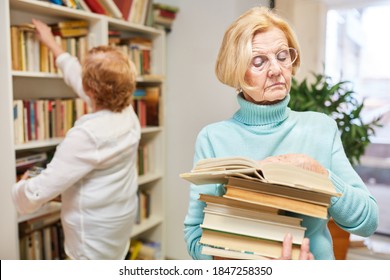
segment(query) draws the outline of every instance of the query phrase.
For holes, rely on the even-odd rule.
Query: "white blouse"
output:
[[[63,226],[65,238],[65,252],[71,259],[123,259],[128,251],[130,237],[137,210],[137,150],[140,138],[140,125],[134,109],[130,106],[120,113],[104,110],[82,116],[68,132],[61,144],[57,147],[55,155],[44,171],[40,175],[28,180],[22,180],[15,184],[12,193],[15,204],[20,213],[30,213],[35,211],[48,201],[61,194],[62,198],[61,221]],[[65,82],[82,98],[88,102],[88,98],[83,91],[81,79],[81,66],[76,58],[66,53],[59,56],[56,61],[63,74]]]

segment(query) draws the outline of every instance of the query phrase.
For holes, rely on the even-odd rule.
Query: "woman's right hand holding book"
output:
[[[283,242],[282,256],[278,259],[283,260],[291,260],[292,256],[291,257],[292,251],[292,242],[293,238],[291,234],[286,234],[286,235]],[[314,256],[313,255],[310,251],[310,241],[308,238],[304,238],[302,242],[301,247],[299,258],[299,260],[314,260]]]

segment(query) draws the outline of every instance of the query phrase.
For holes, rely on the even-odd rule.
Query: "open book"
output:
[[[332,196],[341,196],[341,194],[337,193],[331,181],[327,176],[300,168],[287,163],[276,163],[272,162],[262,164],[258,161],[243,157],[227,157],[223,158],[211,158],[200,160],[190,172],[180,174],[180,177],[196,185],[215,183],[227,184],[229,177],[237,177],[276,185],[280,185],[302,190],[320,193]]]

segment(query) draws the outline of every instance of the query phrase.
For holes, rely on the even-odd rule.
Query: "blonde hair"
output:
[[[294,32],[286,21],[266,7],[254,7],[243,14],[234,22],[229,27],[226,31],[219,51],[216,63],[215,72],[218,79],[223,83],[237,89],[247,90],[252,88],[245,80],[245,74],[252,60],[252,41],[254,36],[258,33],[264,32],[273,26],[279,29],[286,35],[288,46],[297,50],[298,56],[292,67],[293,76],[296,73],[300,65],[300,49]]]
[[[100,46],[91,49],[83,62],[82,77],[84,90],[93,92],[94,99],[97,106],[98,107],[110,110],[114,112],[120,112],[131,104],[131,98],[136,86],[136,70],[134,65],[126,55],[113,47],[107,46]]]

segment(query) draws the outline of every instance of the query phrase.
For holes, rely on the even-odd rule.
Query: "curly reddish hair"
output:
[[[114,112],[120,112],[131,104],[131,98],[136,86],[136,71],[134,65],[124,53],[113,47],[109,46],[99,46],[91,49],[83,62],[82,75],[82,79],[84,90],[93,93],[94,99],[97,107],[110,110]]]

